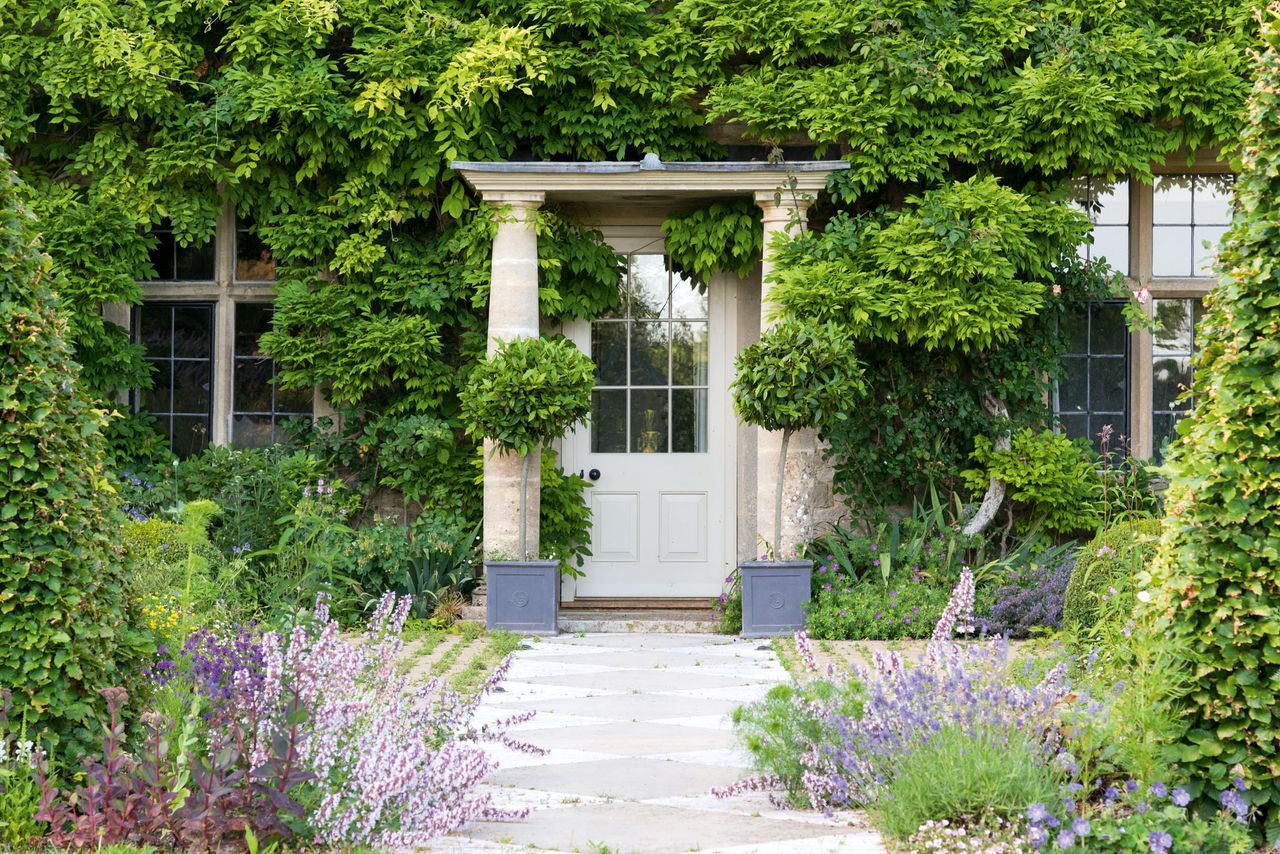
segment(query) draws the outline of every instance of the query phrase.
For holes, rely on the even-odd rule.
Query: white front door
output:
[[[720,593],[726,570],[726,453],[726,307],[729,301],[724,287],[701,292],[682,276],[668,272],[660,240],[614,245],[629,256],[625,306],[618,314],[572,325],[569,336],[597,363],[592,419],[564,440],[564,466],[594,480],[586,495],[593,511],[592,554],[575,586],[575,597],[713,597]]]

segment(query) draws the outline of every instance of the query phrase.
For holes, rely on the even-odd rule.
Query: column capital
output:
[[[542,192],[530,191],[487,191],[481,194],[483,201],[494,206],[536,210],[545,202],[546,194]]]
[[[812,195],[799,191],[793,191],[787,188],[780,188],[772,191],[754,191],[754,202],[763,212],[765,222],[788,222],[795,212],[803,221],[814,200]]]

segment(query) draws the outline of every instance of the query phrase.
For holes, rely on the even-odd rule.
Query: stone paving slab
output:
[[[512,711],[530,709],[540,712],[553,712],[628,721],[651,721],[669,717],[714,715],[727,716],[740,704],[731,700],[673,696],[620,694],[591,696],[578,699],[558,699],[529,702],[507,699],[506,695],[496,694],[487,699],[486,704]]]
[[[790,679],[768,644],[715,635],[620,634],[528,639],[522,645],[500,691],[486,698],[477,715],[482,723],[532,709],[538,713],[512,734],[549,751],[540,757],[496,747],[490,749],[500,766],[486,784],[497,806],[531,810],[523,821],[480,822],[430,848],[434,851],[491,853],[612,851],[621,854],[674,854],[688,850],[728,854],[883,854],[885,848],[858,812],[829,817],[814,812],[777,809],[762,792],[718,800],[709,791],[750,775],[751,758],[736,740],[728,717],[739,704],[760,699],[774,686]]]

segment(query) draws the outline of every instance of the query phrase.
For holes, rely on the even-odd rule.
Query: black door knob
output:
[[[591,481],[598,481],[602,473],[597,469],[592,468],[588,473],[588,476]]]

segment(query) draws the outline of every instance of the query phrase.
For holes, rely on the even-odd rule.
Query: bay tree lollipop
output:
[[[519,506],[519,559],[528,559],[526,514],[530,456],[586,419],[591,409],[591,393],[594,386],[594,363],[568,340],[526,337],[502,342],[496,351],[477,365],[460,394],[463,421],[468,435],[493,441],[497,452],[517,454],[522,460]]]
[[[765,331],[759,341],[743,349],[736,359],[736,376],[732,388],[735,410],[744,422],[772,431],[782,431],[775,499],[772,548],[776,558],[781,547],[781,512],[787,450],[791,436],[797,430],[821,427],[833,419],[843,419],[865,389],[863,374],[851,335],[843,328],[833,323],[813,323],[788,319]]]

